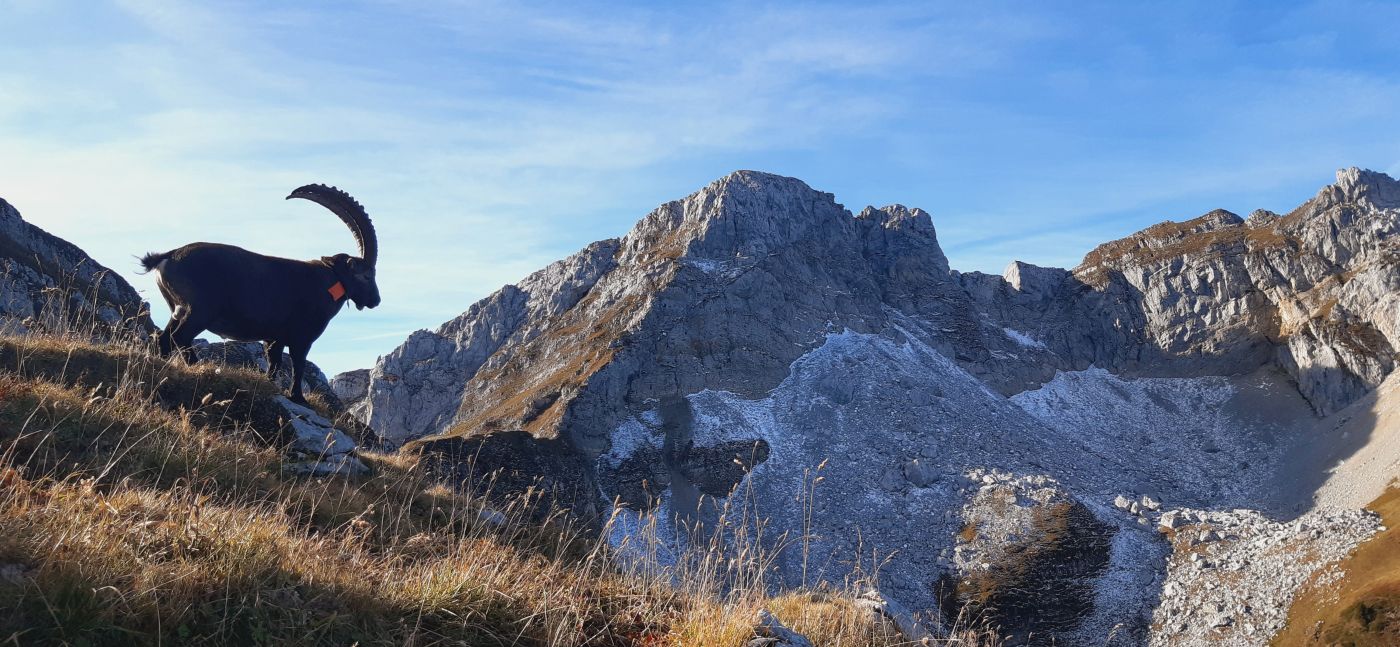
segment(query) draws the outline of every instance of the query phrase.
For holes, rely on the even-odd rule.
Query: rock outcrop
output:
[[[970,615],[1015,632],[1002,635],[1008,644],[1024,644],[1036,636],[1064,643],[1093,611],[1096,581],[1108,570],[1115,527],[1097,520],[1088,508],[1043,476],[1016,479],[1004,474],[975,473],[968,476],[981,484],[965,505],[961,517],[963,521],[943,594],[954,597],[956,604],[945,604],[945,611]]]
[[[317,476],[365,474],[369,468],[354,454],[358,446],[353,439],[311,408],[297,404],[284,396],[276,396],[275,403],[284,411],[289,429],[288,461],[282,467],[285,472]]]
[[[18,211],[7,202],[0,198],[0,330],[23,331],[32,329],[45,330],[79,331],[100,338],[128,332],[145,333],[155,329],[149,317],[149,309],[129,283],[117,273],[98,263],[77,247],[23,220]]]
[[[785,585],[844,580],[863,567],[855,555],[881,554],[880,595],[919,612],[949,604],[937,583],[952,583],[964,607],[980,595],[1014,611],[1022,575],[1055,584],[1062,593],[1053,615],[1022,609],[999,616],[1005,632],[1034,642],[1142,644],[1151,639],[1171,547],[1158,535],[1154,505],[1206,510],[1251,509],[1286,520],[1303,513],[1331,471],[1296,457],[1336,426],[1319,417],[1348,408],[1393,371],[1399,319],[1400,184],[1382,174],[1350,169],[1313,199],[1286,215],[1255,211],[1247,220],[1220,209],[1183,223],[1165,223],[1096,248],[1072,271],[1013,263],[1001,277],[950,270],[928,213],[896,205],[853,213],[795,179],[743,170],[654,210],[622,238],[603,241],[497,292],[434,331],[420,331],[371,369],[356,411],[393,445],[413,441],[451,469],[467,447],[544,448],[527,476],[571,482],[601,507],[618,500],[620,529],[640,528],[655,514],[673,553],[703,540],[684,528],[714,528],[734,506],[756,506],[775,532],[801,536],[801,550],[782,550],[773,563]],[[981,513],[1004,503],[1008,527],[994,533]],[[1112,503],[1123,492],[1134,493],[1125,516]],[[1342,454],[1357,441],[1339,435],[1331,444]],[[988,528],[971,539],[959,535],[972,524]]]
[[[369,369],[355,369],[337,375],[330,380],[330,387],[339,399],[348,406],[358,403],[363,400],[368,391],[369,381]]]
[[[1220,209],[1183,223],[1167,222],[1095,248],[1073,272],[1013,264],[1002,278],[965,274],[964,281],[987,317],[1008,328],[1024,332],[1046,346],[1060,362],[1056,368],[1079,370],[1095,365],[1122,374],[1183,376],[1240,373],[1271,362],[1285,368],[1298,383],[1298,388],[1320,414],[1333,413],[1375,388],[1394,367],[1400,338],[1395,329],[1400,316],[1400,183],[1380,173],[1350,169],[1338,172],[1336,182],[1286,216],[1256,211],[1247,221]]]

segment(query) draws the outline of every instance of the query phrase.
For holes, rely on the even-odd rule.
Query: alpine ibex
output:
[[[303,403],[302,384],[307,352],[348,298],[359,309],[376,307],[381,301],[375,277],[377,239],[371,222],[363,207],[344,191],[323,185],[307,185],[294,190],[286,199],[303,198],[325,206],[347,224],[359,245],[360,257],[343,254],[305,261],[266,256],[234,246],[203,242],[193,243],[165,253],[151,253],[140,259],[144,269],[157,271],[157,285],[173,313],[157,340],[163,357],[178,349],[187,362],[197,361],[191,343],[205,329],[228,339],[263,342],[269,366],[267,375],[274,380],[280,368],[284,346],[291,354],[293,369],[292,399]]]

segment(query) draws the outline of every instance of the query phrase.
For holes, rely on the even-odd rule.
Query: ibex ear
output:
[[[347,254],[341,253],[334,256],[324,256],[319,260],[340,277],[344,274],[350,274],[350,269],[348,265],[348,261],[351,257]]]

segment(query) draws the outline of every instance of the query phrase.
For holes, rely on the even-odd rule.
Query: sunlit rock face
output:
[[[1344,420],[1357,420],[1393,367],[1400,340],[1400,185],[1386,175],[1352,169],[1288,215],[1257,211],[1245,219],[1220,209],[1188,221],[1163,223],[1096,248],[1072,271],[1013,262],[1002,277],[950,270],[928,212],[896,205],[853,212],[796,179],[742,170],[652,212],[622,238],[600,241],[486,298],[436,330],[417,332],[352,384],[363,419],[394,445],[426,436],[429,450],[447,438],[535,437],[570,468],[538,467],[539,478],[580,480],[580,491],[598,493],[590,511],[620,503],[621,533],[658,514],[670,552],[696,540],[683,526],[714,527],[724,506],[752,506],[771,523],[769,536],[803,537],[774,558],[781,583],[843,582],[873,569],[868,556],[880,555],[878,586],[889,598],[926,613],[930,624],[965,606],[1005,599],[1000,622],[1022,642],[1146,644],[1173,548],[1158,535],[1159,519],[1171,510],[1259,510],[1266,524],[1304,518],[1331,475],[1322,456],[1356,449],[1354,436],[1320,444]],[[1028,577],[1068,592],[1055,608],[1038,613],[1014,596]],[[1360,516],[1330,515],[1316,524],[1352,524],[1357,541],[1371,532]]]
[[[1270,363],[1281,366],[1294,377],[1301,392],[1320,414],[1333,413],[1376,387],[1394,367],[1400,299],[1396,233],[1400,231],[1400,183],[1380,173],[1351,169],[1338,172],[1337,182],[1285,216],[1257,212],[1247,221],[1220,209],[1189,221],[1163,223],[1094,249],[1071,273],[1037,268],[1026,287],[1027,265],[1013,264],[1003,281],[981,275],[965,280],[988,316],[1016,330],[1027,331],[1076,370],[1092,365],[1128,374],[1149,375],[1232,374]]]

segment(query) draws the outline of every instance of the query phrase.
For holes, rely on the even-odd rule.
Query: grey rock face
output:
[[[367,417],[365,411],[370,380],[370,369],[355,369],[338,374],[330,380],[330,388],[339,401],[342,408],[357,420],[361,420]]]
[[[17,210],[0,198],[0,328],[21,331],[30,329],[76,331],[102,338],[121,333],[147,333],[155,329],[148,315],[149,309],[132,287],[117,273],[99,264],[77,247],[23,220]]]
[[[890,555],[880,575],[880,593],[919,612],[939,608],[939,580],[967,582],[985,562],[993,572],[1046,521],[1034,511],[1055,509],[1081,570],[1054,574],[1067,592],[1059,623],[1047,630],[1033,614],[1010,620],[1012,630],[1049,632],[1076,644],[1146,643],[1169,552],[1156,528],[1188,527],[1183,516],[1161,521],[1158,502],[1204,509],[1236,507],[1297,515],[1277,486],[1281,466],[1315,418],[1348,405],[1391,373],[1400,338],[1399,188],[1384,175],[1349,169],[1313,199],[1286,215],[1216,211],[1183,223],[1164,223],[1096,249],[1073,271],[1013,263],[1002,277],[950,270],[927,212],[896,206],[852,212],[794,179],[740,171],[650,213],[621,239],[603,241],[489,297],[435,331],[420,331],[371,369],[361,411],[372,427],[397,442],[437,434],[420,444],[453,470],[462,447],[500,446],[541,457],[532,478],[565,476],[604,507],[616,497],[629,506],[620,516],[658,514],[665,524],[715,523],[725,487],[739,486],[778,532],[804,535],[802,549],[776,558],[777,578],[790,585],[852,577],[851,557],[876,546]],[[975,562],[956,554],[961,530],[1001,499],[1010,525],[963,552],[991,556]],[[1290,473],[1294,490],[1316,485],[1326,475]],[[694,540],[677,532],[675,550]],[[1025,493],[1050,491],[1045,502]]]
[[[462,403],[465,384],[491,358],[504,348],[525,345],[577,304],[603,273],[612,269],[619,241],[609,240],[592,244],[575,255],[535,273],[516,286],[509,286],[477,303],[460,316],[432,331],[416,331],[405,343],[384,357],[370,371],[368,385],[360,407],[364,421],[391,444],[442,431],[451,423]]]
[[[1397,309],[1397,261],[1400,257],[1400,183],[1380,173],[1350,169],[1338,172],[1338,181],[1286,216],[1256,211],[1248,221],[1218,209],[1191,221],[1163,223],[1094,249],[1070,275],[1037,268],[1029,279],[1025,264],[1013,264],[1003,281],[981,275],[964,275],[963,283],[987,317],[1008,328],[1030,332],[1053,352],[1056,368],[1081,370],[1091,365],[1136,375],[1201,375],[1238,373],[1272,362],[1288,370],[1319,414],[1335,412],[1377,386],[1394,367]]]
[[[336,375],[330,382],[331,389],[343,403],[351,404],[361,401],[367,394],[370,380],[369,369],[355,369]]]

